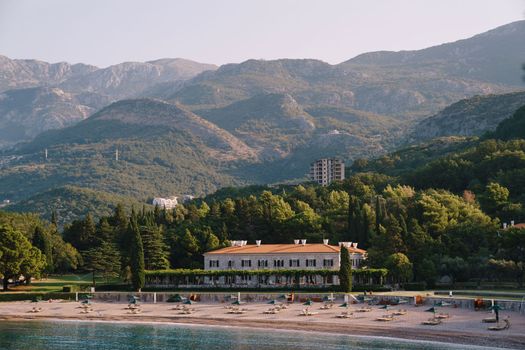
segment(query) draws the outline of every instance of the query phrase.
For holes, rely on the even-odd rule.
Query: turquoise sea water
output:
[[[106,349],[119,350],[129,349],[138,350],[146,349],[173,350],[210,350],[223,349],[246,350],[315,350],[382,349],[455,350],[462,349],[479,350],[488,348],[463,345],[404,341],[383,338],[361,337],[301,332],[273,331],[236,328],[154,324],[134,324],[78,322],[0,322],[0,350],[30,350],[93,349],[102,350]]]

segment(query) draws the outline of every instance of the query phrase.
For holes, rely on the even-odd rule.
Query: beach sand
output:
[[[355,312],[359,305],[351,305],[347,311],[354,312],[352,317],[345,320],[335,317],[347,309],[336,306],[328,310],[320,310],[321,302],[308,307],[310,311],[319,313],[312,316],[299,316],[300,312],[307,307],[299,303],[291,304],[288,309],[283,310],[277,314],[262,314],[273,305],[268,304],[246,303],[241,305],[240,309],[246,309],[245,313],[237,315],[227,313],[229,304],[217,303],[212,304],[198,303],[187,306],[196,311],[186,316],[173,309],[178,305],[173,303],[141,304],[141,314],[131,314],[126,304],[93,301],[92,312],[83,315],[79,302],[54,301],[34,303],[26,302],[12,302],[0,303],[0,320],[16,321],[21,320],[70,320],[123,322],[127,323],[138,322],[158,322],[165,323],[244,327],[286,330],[311,331],[351,335],[388,337],[417,340],[424,340],[517,349],[525,349],[525,315],[514,312],[500,311],[501,320],[510,315],[511,329],[502,331],[490,331],[486,329],[494,324],[481,323],[481,319],[493,316],[490,312],[446,307],[438,308],[439,312],[448,313],[450,318],[435,326],[425,326],[420,323],[430,318],[434,315],[424,311],[429,307],[400,306],[408,311],[406,315],[395,317],[394,321],[380,322],[375,319],[400,308],[394,306],[388,311],[372,305],[372,312]],[[35,306],[43,310],[38,313],[28,312]]]

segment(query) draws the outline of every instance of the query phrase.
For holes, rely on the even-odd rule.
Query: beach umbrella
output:
[[[348,308],[349,307],[349,303],[347,302],[342,303],[344,304],[339,305],[339,307],[343,307]]]
[[[177,294],[171,298],[169,299],[173,302],[180,303],[178,302],[183,302],[187,300],[187,298],[182,296],[178,294]]]
[[[303,304],[303,305],[310,306],[314,304],[314,303],[313,301],[309,299],[310,300],[308,300],[304,303]]]
[[[496,304],[492,306],[489,308],[495,312],[496,320],[499,324],[499,311],[503,309],[502,307]]]
[[[424,311],[427,312],[431,312],[435,314],[437,311],[435,307],[432,307]]]
[[[231,303],[233,305],[240,305],[243,303],[239,300],[236,300]]]
[[[448,306],[452,306],[452,303],[448,303],[443,301],[440,301],[434,304],[436,306],[444,307]]]
[[[190,305],[195,304],[195,301],[189,300],[191,299],[186,299],[183,303],[183,304]]]
[[[268,304],[273,304],[274,305],[278,303],[278,301],[274,299],[275,300],[270,300],[270,301],[266,303]]]
[[[131,296],[129,299],[129,304],[137,304],[140,299],[139,297],[135,296]]]

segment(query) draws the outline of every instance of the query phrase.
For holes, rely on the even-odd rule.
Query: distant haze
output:
[[[75,1],[66,0],[0,0],[0,54],[15,58],[33,58],[53,62],[63,61],[87,63],[105,67],[123,61],[144,61],[165,57],[181,57],[203,62],[219,64],[243,61],[250,58],[263,59],[288,58],[316,58],[332,63],[338,63],[365,52],[380,50],[397,50],[418,49],[464,38],[524,18],[525,0],[445,0],[437,1],[409,0],[330,0],[326,1],[296,0],[185,0],[168,1],[104,0]]]

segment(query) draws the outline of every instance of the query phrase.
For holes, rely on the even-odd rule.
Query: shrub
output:
[[[62,292],[66,293],[70,293],[77,292],[80,290],[80,287],[76,285],[64,285],[62,289]]]
[[[419,282],[405,283],[403,284],[403,288],[407,291],[422,291],[426,290],[427,285],[426,282],[422,281],[423,282]]]

